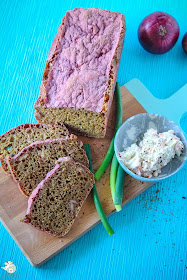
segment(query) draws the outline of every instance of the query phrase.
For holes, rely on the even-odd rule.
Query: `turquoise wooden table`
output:
[[[31,1],[10,1],[1,1],[0,8],[0,62],[1,75],[0,80],[0,134],[13,127],[26,122],[35,122],[33,106],[38,94],[45,63],[51,43],[63,16],[67,10],[77,7],[97,7],[122,12],[126,16],[127,29],[124,47],[118,77],[120,84],[124,84],[133,78],[139,78],[156,97],[163,98],[169,97],[187,82],[187,58],[181,47],[182,36],[187,31],[186,18],[187,5],[186,0],[176,1],[140,1],[92,0],[88,1],[82,0],[62,1],[58,0],[40,1],[35,0]],[[122,211],[111,216],[109,220],[116,233],[110,238],[101,224],[97,226],[76,242],[45,264],[39,268],[33,268],[28,262],[2,225],[0,225],[0,267],[4,266],[4,262],[11,261],[17,265],[17,276],[22,279],[102,279],[175,280],[187,279],[186,246],[186,229],[187,164],[180,172],[162,183],[156,184],[124,207]],[[153,11],[164,11],[173,15],[179,23],[180,29],[179,39],[175,47],[167,54],[160,56],[152,55],[144,51],[137,40],[137,29],[139,24],[144,17]],[[5,272],[0,268],[0,278],[5,278]],[[187,129],[187,123],[184,119],[183,127]]]

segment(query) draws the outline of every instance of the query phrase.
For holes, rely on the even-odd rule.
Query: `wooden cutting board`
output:
[[[34,266],[39,266],[48,260],[80,237],[100,222],[100,220],[93,202],[92,195],[90,194],[83,206],[73,226],[67,235],[62,238],[53,237],[44,232],[39,231],[29,225],[21,223],[19,220],[23,217],[26,212],[28,199],[20,192],[16,184],[10,176],[5,174],[0,166],[0,217],[3,224],[29,261]],[[115,122],[115,99],[112,105],[106,136],[104,139],[96,139],[85,137],[79,137],[85,143],[89,143],[91,147],[93,166],[95,172],[103,160],[103,159],[110,144],[113,134]],[[107,216],[115,212],[115,208],[113,204],[111,196],[109,179],[110,175],[110,165],[100,180],[96,182],[96,186],[101,203]],[[153,184],[138,181],[128,175],[125,176],[124,188],[123,205],[127,203],[151,186]],[[144,109],[127,89],[124,85],[121,87],[123,106],[123,121],[135,114],[146,112]]]

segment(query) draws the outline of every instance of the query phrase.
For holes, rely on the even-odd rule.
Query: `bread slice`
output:
[[[35,187],[44,179],[46,175],[50,170],[54,168],[56,160],[57,160],[61,157],[70,156],[76,161],[79,162],[88,167],[88,159],[85,152],[82,148],[82,142],[78,141],[77,137],[73,135],[60,139],[50,139],[43,141],[38,141],[28,146],[19,152],[16,156],[12,157],[8,157],[7,160],[12,175],[14,179],[18,184],[21,190],[26,196],[30,195]]]
[[[65,157],[58,160],[55,167],[51,170],[31,194],[28,201],[28,207],[26,215],[21,221],[27,223],[29,223],[36,228],[59,237],[64,236],[69,231],[75,220],[82,206],[93,186],[94,182],[94,177],[90,170],[83,165],[75,162],[71,157]]]
[[[7,132],[0,136],[0,158],[3,170],[10,175],[10,171],[6,162],[6,156],[10,156],[12,157],[15,155],[25,147],[34,142],[40,140],[45,140],[50,138],[54,139],[59,138],[63,138],[63,137],[68,135],[69,133],[66,127],[62,124],[57,123],[53,125],[41,124],[24,124],[17,127],[11,129]]]
[[[87,136],[100,137],[104,137],[106,132],[107,123],[112,102],[123,45],[125,32],[125,20],[123,14],[100,9],[92,8],[86,9],[78,8],[66,13],[55,37],[48,55],[40,90],[40,94],[34,106],[36,110],[35,115],[38,122],[49,123],[53,123],[56,121],[63,122],[67,127],[76,132]]]

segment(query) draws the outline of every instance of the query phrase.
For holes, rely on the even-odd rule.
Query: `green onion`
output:
[[[112,160],[110,175],[110,183],[111,193],[113,201],[114,203],[115,191],[116,180],[118,167],[118,163],[115,153]],[[119,205],[115,205],[117,211],[120,211],[121,210],[121,206]]]
[[[115,93],[116,97],[116,121],[114,134],[107,152],[105,157],[103,161],[94,175],[95,175],[95,180],[99,180],[103,174],[106,170],[109,164],[112,159],[114,152],[114,141],[115,135],[119,127],[122,123],[122,101],[120,88],[119,83],[116,83]]]
[[[120,211],[122,208],[123,187],[124,177],[124,173],[123,169],[119,165],[115,154],[114,154],[111,166],[110,177],[110,184],[111,192],[114,204],[117,211]],[[122,101],[120,88],[119,83],[117,83],[116,88],[116,92],[117,112],[117,123],[116,128],[118,129],[119,127],[122,123],[122,113],[123,115],[122,106]]]
[[[115,234],[107,219],[101,205],[97,192],[95,184],[93,186],[92,192],[95,205],[97,211],[103,225],[107,231],[109,235]],[[89,144],[84,144],[84,149],[86,152],[87,156],[89,160],[89,165],[91,172],[93,172],[91,156],[91,152]]]
[[[114,202],[116,209],[118,212],[117,207],[118,209],[120,208],[122,204],[123,194],[123,185],[125,173],[121,166],[120,165],[118,166],[116,182],[115,187]]]
[[[117,81],[115,90],[116,98],[116,111],[117,111],[116,119],[115,134],[120,126],[121,126],[122,122],[123,113],[122,104],[122,100],[120,86],[118,82]]]
[[[95,176],[95,180],[99,180],[103,174],[106,170],[112,159],[114,152],[114,138],[113,136],[111,143],[104,159],[98,169],[95,173],[94,176]]]

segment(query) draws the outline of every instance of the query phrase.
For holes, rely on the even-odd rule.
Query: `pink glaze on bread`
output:
[[[48,75],[48,80],[46,85],[47,95],[46,93],[45,103],[46,107],[67,107],[82,108],[96,112],[101,112],[104,100],[104,94],[107,88],[107,83],[109,76],[110,67],[118,42],[122,26],[122,20],[123,14],[108,11],[99,9],[75,9],[66,13],[66,18],[64,24],[66,28],[66,32],[61,34],[62,38],[58,46],[58,53],[53,61],[51,65],[51,69]]]

